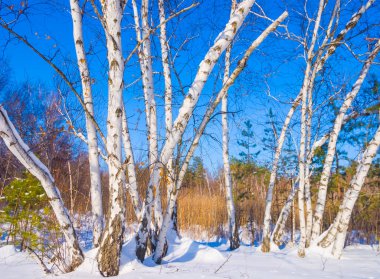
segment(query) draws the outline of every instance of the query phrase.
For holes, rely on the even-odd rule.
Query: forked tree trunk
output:
[[[148,147],[149,145],[148,153],[149,169],[151,174],[157,166],[158,155],[157,136],[157,126],[156,107],[154,95],[152,61],[151,56],[150,33],[150,27],[148,22],[149,2],[148,0],[142,0],[141,11],[141,16],[139,15],[137,5],[135,0],[132,1],[137,42],[141,44],[138,54],[142,78],[145,106]],[[143,226],[150,238],[148,250],[149,255],[155,247],[151,246],[153,238],[156,223],[161,223],[162,217],[161,198],[159,184],[153,186],[148,185],[145,202],[146,209],[143,211],[145,216],[141,216],[141,218],[146,218],[146,220],[141,220],[139,227]],[[151,218],[154,209],[154,219]],[[147,229],[143,224],[147,223]],[[155,190],[155,198],[153,192],[154,188]],[[140,26],[140,16],[141,18],[141,29]],[[139,251],[137,254],[141,254]]]
[[[380,50],[380,45],[379,40],[373,50],[364,64],[357,80],[353,86],[351,91],[346,97],[343,103],[335,120],[333,129],[331,133],[327,152],[319,184],[318,198],[315,210],[312,232],[312,241],[316,239],[320,234],[322,227],[322,220],[325,207],[327,192],[327,188],[331,173],[331,169],[335,154],[338,137],[345,119],[345,115],[359,91],[372,64],[376,56]]]
[[[255,0],[246,0],[241,2],[233,15],[227,24],[224,30],[219,35],[201,63],[195,78],[184,101],[177,117],[174,122],[170,137],[166,140],[161,152],[160,159],[160,167],[157,163],[150,176],[145,204],[144,213],[142,219],[136,238],[137,245],[136,250],[136,254],[139,260],[144,261],[147,246],[147,241],[149,234],[148,226],[150,225],[151,217],[150,207],[153,200],[149,195],[149,191],[159,185],[161,168],[166,165],[173,156],[174,150],[181,138],[191,117],[196,104],[199,99],[202,90],[218,59],[233,39],[249,12]],[[166,241],[166,231],[165,236],[157,241]],[[160,258],[161,260],[163,250],[160,250]],[[162,243],[162,248],[165,246]]]
[[[47,168],[34,154],[21,138],[19,134],[10,120],[5,110],[1,104],[0,106],[0,136],[4,141],[10,151],[27,170],[39,180],[44,189],[62,232],[63,232],[68,250],[67,265],[63,267],[66,272],[72,271],[82,263],[84,259],[81,249],[77,240],[76,234],[68,212],[64,205],[54,180],[50,172]]]
[[[270,178],[269,186],[267,192],[264,218],[263,241],[261,249],[264,252],[270,252],[270,235],[271,213],[271,209],[273,197],[273,192],[277,175],[278,165],[280,158],[283,144],[285,140],[287,130],[294,113],[302,99],[302,115],[306,118],[306,107],[307,93],[309,89],[312,90],[312,84],[313,84],[316,72],[311,73],[312,67],[311,68],[312,58],[311,58],[314,54],[314,49],[320,25],[321,16],[324,8],[324,1],[320,0],[319,7],[312,35],[312,39],[308,48],[305,74],[302,86],[299,94],[293,104],[285,120],[277,145]],[[300,147],[299,163],[300,171],[300,184],[298,193],[300,216],[303,209],[304,197],[304,179],[303,181],[305,164],[304,160],[305,154],[305,148],[304,145]],[[305,127],[303,130],[304,134],[302,134],[302,127],[301,129],[301,145],[305,143]],[[301,243],[299,253],[301,257],[303,253],[302,249],[304,237],[303,239],[301,235]],[[304,217],[302,222],[300,218],[301,234],[302,235],[304,224]],[[300,125],[305,125],[304,120]],[[306,234],[305,236],[305,242],[306,240]]]
[[[145,69],[142,70],[143,74],[143,88],[145,92],[145,100],[147,100],[149,113],[148,113],[147,117],[149,117],[149,128],[149,156],[150,170],[153,171],[155,163],[157,165],[158,156],[157,133],[157,123],[156,106],[154,93],[153,80],[153,74],[151,50],[151,42],[149,36],[150,32],[150,28],[148,20],[149,6],[149,0],[142,0],[142,37],[147,39],[143,41],[143,56]],[[162,224],[162,209],[161,200],[160,185],[156,183],[155,187],[154,210],[154,226],[152,227],[152,231],[160,228],[156,228],[157,224]]]
[[[90,188],[93,223],[93,246],[98,248],[103,228],[104,217],[103,215],[102,194],[98,147],[96,128],[90,117],[94,117],[94,113],[91,83],[91,79],[87,62],[83,36],[82,17],[83,16],[82,11],[79,5],[79,0],[70,0],[71,13],[73,24],[73,34],[78,65],[81,80],[83,95],[83,99],[88,113],[86,113],[86,123],[87,137],[90,172]]]
[[[347,230],[354,206],[364,183],[367,175],[380,144],[380,128],[379,126],[374,137],[370,142],[365,150],[359,163],[356,169],[356,173],[351,182],[348,190],[345,194],[337,216],[325,237],[320,241],[319,245],[325,248],[329,246],[333,243],[332,254],[336,257],[340,258],[344,246]]]
[[[121,33],[121,22],[123,14],[123,1],[111,0],[102,3],[104,18],[107,28],[106,32],[107,48],[108,51],[107,56],[109,67],[108,98],[107,140],[109,179],[109,192],[110,190],[109,210],[106,221],[106,226],[102,236],[100,247],[97,255],[99,271],[104,276],[115,276],[119,274],[120,259],[120,255],[122,247],[125,227],[125,179],[124,170],[121,163],[122,157],[122,129],[123,105],[122,96],[124,68],[124,62],[122,54]]]

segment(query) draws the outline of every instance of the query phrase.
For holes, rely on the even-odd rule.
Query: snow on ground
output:
[[[135,259],[134,252],[135,243],[133,239],[124,244],[121,262],[121,268],[119,278],[176,278],[184,279],[189,278],[195,279],[202,278],[305,278],[380,278],[380,254],[377,247],[365,245],[351,246],[345,249],[342,259],[338,260],[324,255],[320,249],[314,248],[308,250],[307,258],[302,259],[298,257],[296,248],[275,249],[272,253],[261,253],[259,247],[243,246],[234,252],[229,251],[227,243],[223,242],[200,243],[185,237],[181,239],[172,237],[170,249],[161,266],[155,265],[150,257],[142,264]],[[86,260],[75,272],[58,276],[44,274],[40,265],[30,256],[26,253],[17,252],[13,246],[0,247],[0,279],[7,279],[17,278],[28,279],[46,278],[69,279],[79,279],[100,278],[95,260],[96,250],[86,251]]]

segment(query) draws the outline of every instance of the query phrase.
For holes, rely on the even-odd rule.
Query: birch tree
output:
[[[82,263],[84,259],[84,257],[78,242],[74,228],[68,212],[64,205],[58,189],[57,188],[53,177],[47,168],[34,154],[21,138],[8,116],[6,111],[2,105],[0,105],[0,135],[3,140],[10,151],[25,168],[40,181],[45,191],[57,220],[64,235],[66,243],[68,255],[66,260],[68,265],[63,267],[64,271],[68,272],[72,271]]]
[[[151,48],[150,37],[151,29],[148,22],[148,16],[149,0],[142,0],[141,5],[141,17],[139,14],[136,2],[132,1],[134,16],[136,35],[138,44],[141,44],[140,49],[137,51],[141,72],[144,96],[146,119],[148,147],[148,158],[150,171],[152,171],[156,162],[158,157],[157,134],[157,123],[156,108],[153,83],[153,74],[151,54]],[[156,197],[154,200],[154,215],[158,223],[161,219],[161,199],[159,185],[156,185],[155,189]],[[149,188],[149,194],[147,194],[147,199],[153,199],[153,188]],[[149,201],[149,212],[151,212],[153,208],[153,203]],[[141,18],[141,25],[140,22],[140,16]]]
[[[232,181],[229,158],[229,149],[228,116],[227,112],[228,110],[228,92],[222,97],[222,106],[221,110],[222,116],[222,140],[224,175],[225,190],[226,194],[226,198],[228,217],[228,229],[230,245],[230,249],[233,250],[240,246],[239,237],[238,226],[236,222],[236,215],[234,201],[233,196]],[[230,60],[232,44],[231,44],[226,48],[225,59],[225,67],[223,81],[225,83],[227,82],[229,75],[230,64]],[[235,7],[237,2],[233,0],[231,7],[231,14]]]
[[[102,237],[97,257],[99,270],[103,276],[114,276],[119,274],[120,256],[122,246],[125,227],[125,177],[121,162],[122,158],[122,128],[123,106],[122,95],[124,80],[124,60],[122,55],[121,32],[121,23],[125,2],[118,0],[111,0],[113,1],[102,2],[102,8],[106,30],[105,30],[107,49],[108,71],[108,106],[107,129],[107,141],[110,197],[109,206],[109,212],[106,221],[106,225]]]
[[[90,74],[88,66],[84,44],[82,20],[83,14],[79,4],[79,0],[70,0],[71,13],[73,25],[73,34],[77,58],[81,81],[83,95],[83,99],[87,109],[86,120],[87,140],[90,171],[90,179],[91,201],[93,220],[93,243],[94,247],[99,246],[100,238],[103,228],[103,217],[102,194],[99,161],[98,144],[96,131],[96,127],[90,117],[94,117],[94,112]]]
[[[348,190],[345,194],[338,213],[333,223],[323,239],[318,244],[325,248],[333,244],[332,253],[335,257],[340,258],[345,242],[348,227],[353,209],[370,168],[373,160],[377,153],[380,143],[380,126],[376,132],[372,140],[368,144],[362,155],[361,161],[359,160],[355,175],[351,182]]]
[[[161,61],[163,69],[165,92],[164,90],[165,108],[165,138],[169,138],[173,125],[172,102],[173,94],[171,73],[169,61],[170,53],[170,49],[169,42],[167,37],[166,22],[165,24],[166,16],[165,9],[163,0],[159,0],[158,3],[160,23],[160,37],[161,57]],[[174,155],[169,160],[166,169],[167,175],[166,179],[167,193],[167,197],[169,197],[172,190],[175,185],[175,175],[176,177],[174,166]],[[157,229],[160,230],[162,225],[162,216],[157,225]]]
[[[328,148],[319,185],[318,198],[315,210],[312,233],[312,240],[315,240],[320,234],[322,223],[322,219],[326,202],[327,188],[330,176],[331,169],[332,165],[335,155],[337,142],[339,134],[343,124],[344,118],[353,101],[357,95],[376,56],[380,50],[380,45],[378,41],[373,50],[370,54],[367,60],[364,64],[358,78],[353,86],[351,91],[347,95],[343,103],[335,120],[333,129],[330,136],[329,141]]]

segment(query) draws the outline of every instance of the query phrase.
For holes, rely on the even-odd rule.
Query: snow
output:
[[[306,250],[307,256],[302,259],[297,256],[297,247],[281,249],[274,249],[269,253],[261,253],[260,247],[243,245],[235,251],[228,251],[228,243],[224,240],[217,242],[196,242],[187,237],[179,238],[171,235],[169,239],[171,245],[168,254],[164,259],[162,265],[156,265],[149,256],[143,264],[137,261],[134,254],[135,248],[135,242],[132,236],[123,247],[123,252],[121,258],[121,265],[119,278],[179,278],[183,279],[190,278],[380,278],[380,257],[379,246],[359,245],[350,246],[345,249],[340,260],[333,258],[321,248],[313,247]],[[81,279],[102,278],[97,269],[96,256],[97,250],[93,249],[86,252],[86,258],[83,264],[73,273],[58,275],[46,275],[36,260],[27,253],[18,252],[13,246],[8,245],[0,248],[0,275],[1,279],[21,278],[26,279],[49,278],[65,279],[76,278]]]
[[[43,271],[43,270],[36,260],[31,257],[28,253],[23,253],[17,252],[14,246],[8,245],[0,248],[0,278],[5,279],[16,279],[21,278],[26,279],[33,278],[45,278],[46,276]]]

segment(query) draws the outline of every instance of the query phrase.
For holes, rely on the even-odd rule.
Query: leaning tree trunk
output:
[[[294,198],[298,190],[298,181],[296,181],[296,182],[292,187],[291,191],[286,201],[286,202],[281,211],[272,234],[272,241],[278,246],[282,245],[282,238],[285,232],[285,226],[294,202]]]
[[[83,262],[84,258],[80,247],[79,246],[74,228],[67,211],[64,205],[54,180],[50,172],[47,168],[34,154],[21,138],[19,134],[10,120],[5,109],[0,104],[0,136],[4,141],[6,145],[11,152],[29,172],[37,178],[41,183],[45,191],[62,232],[63,232],[68,250],[67,266],[63,267],[66,272],[72,271]]]
[[[288,113],[286,118],[279,138],[278,137],[277,145],[272,165],[271,176],[270,174],[269,184],[266,195],[266,200],[264,216],[263,233],[263,242],[261,248],[262,252],[270,252],[270,237],[271,211],[273,196],[273,192],[277,176],[278,165],[280,160],[281,153],[283,144],[285,140],[286,133],[292,117],[301,100],[301,95],[299,94],[293,103],[291,108]]]
[[[109,210],[106,221],[106,226],[102,236],[101,244],[98,253],[98,265],[100,273],[104,276],[115,276],[119,274],[120,256],[123,242],[123,238],[125,227],[125,179],[124,170],[121,163],[122,157],[122,125],[123,105],[122,98],[124,67],[124,62],[122,54],[121,33],[121,23],[123,12],[122,1],[115,0],[111,1],[103,2],[104,19],[107,27],[106,33],[107,47],[108,52],[107,57],[109,65],[108,100],[107,137],[108,162],[109,174],[109,189],[110,193]]]
[[[167,232],[169,228],[170,219],[173,213],[180,188],[188,167],[190,161],[199,143],[201,137],[216,108],[242,71],[245,67],[249,58],[254,50],[265,40],[267,36],[275,30],[287,17],[289,13],[283,12],[270,26],[269,25],[251,45],[244,54],[243,58],[238,62],[236,67],[222,87],[213,103],[208,108],[205,114],[184,160],[184,162],[180,170],[175,188],[171,191],[161,231],[160,231],[156,250],[153,256],[154,261],[159,264],[162,260],[164,252],[164,246],[166,239]]]
[[[377,153],[380,143],[380,127],[378,127],[375,135],[368,145],[362,156],[362,157],[356,169],[356,173],[350,184],[349,190],[345,193],[343,202],[333,224],[326,235],[321,241],[319,245],[325,248],[329,246],[333,243],[332,255],[339,258],[341,256],[345,241],[347,230],[354,206],[365,180],[373,160]]]
[[[376,56],[380,50],[380,45],[379,40],[373,50],[364,64],[358,78],[353,86],[351,91],[346,97],[343,103],[335,120],[333,129],[331,133],[326,156],[319,184],[318,200],[315,209],[312,232],[312,236],[311,241],[315,240],[320,234],[322,226],[322,220],[325,207],[327,192],[327,188],[330,177],[332,164],[334,159],[338,137],[345,119],[345,115],[359,91],[372,64]]]
[[[83,98],[87,110],[86,117],[86,125],[90,172],[90,188],[93,223],[93,245],[98,248],[103,227],[103,216],[102,195],[101,180],[99,162],[98,144],[95,125],[89,117],[94,116],[93,100],[92,96],[91,81],[90,73],[88,67],[84,45],[82,21],[82,11],[79,5],[79,0],[70,0],[71,13],[73,24],[73,34],[79,70],[82,84]]]
[[[141,213],[142,203],[138,191],[137,178],[135,168],[135,161],[130,138],[128,123],[127,117],[124,105],[123,106],[122,130],[123,138],[123,145],[126,159],[127,167],[128,180],[127,187],[129,194],[130,194],[137,221],[140,219]]]

